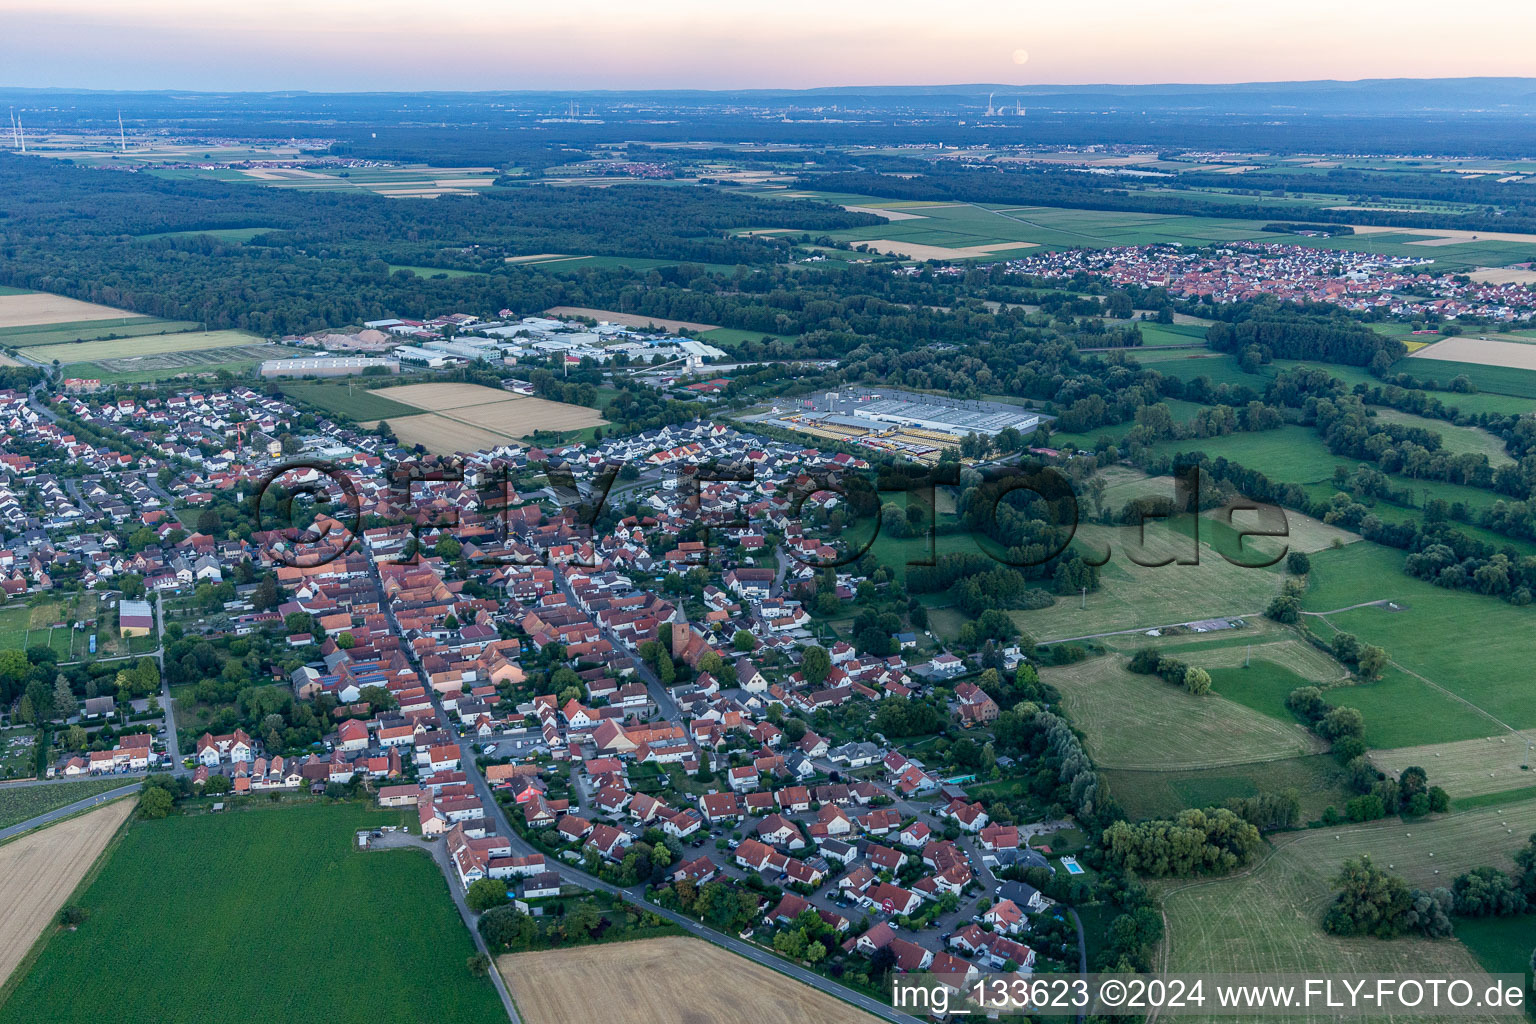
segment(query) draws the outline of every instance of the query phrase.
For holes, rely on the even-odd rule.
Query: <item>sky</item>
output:
[[[713,89],[969,83],[1050,84],[1271,81],[1536,75],[1536,5],[1526,0],[1484,0],[1469,11],[1441,0],[1098,0],[1094,4],[1019,0],[570,0],[536,5],[514,0],[0,0],[4,42],[0,86],[132,89],[365,91],[692,88]]]

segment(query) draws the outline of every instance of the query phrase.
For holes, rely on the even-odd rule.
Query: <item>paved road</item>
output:
[[[641,681],[645,683],[652,702],[667,721],[681,724],[681,714],[674,700],[656,675],[642,659],[634,654],[631,650],[613,631],[598,623],[599,630],[612,646],[619,657],[627,661]],[[562,592],[574,608],[580,607],[564,571],[564,566],[556,569],[556,580]]]
[[[95,807],[115,799],[132,794],[140,788],[140,783],[136,778],[135,782],[69,804],[4,829],[0,829],[0,843],[30,830],[50,824],[60,819]]]
[[[549,869],[560,875],[562,881],[585,889],[612,894],[685,928],[689,933],[815,988],[894,1024],[922,1024],[917,1019],[871,997],[848,988],[753,945],[713,930],[686,916],[645,899],[643,886],[621,889],[555,858],[548,858]],[[498,834],[506,838],[515,856],[544,852],[524,840],[513,827],[476,764],[473,744],[469,738],[460,736],[457,742],[462,769],[473,786]],[[407,645],[405,649],[422,684],[432,698],[439,723],[453,736],[459,731]],[[365,545],[371,571],[382,588],[376,560]],[[384,608],[393,629],[399,634],[399,626],[391,607],[385,601]],[[450,878],[450,890],[458,889],[457,878]],[[648,670],[637,660],[639,671],[648,674]],[[658,680],[652,692],[661,688]]]
[[[494,958],[477,927],[479,915],[469,908],[455,872],[448,859],[446,842],[430,842],[404,832],[390,832],[371,840],[369,849],[392,849],[415,848],[424,850],[431,856],[445,876],[450,893],[465,925],[470,932],[478,950],[493,960],[490,976],[512,1024],[522,1024],[522,1020],[501,975],[494,965]]]

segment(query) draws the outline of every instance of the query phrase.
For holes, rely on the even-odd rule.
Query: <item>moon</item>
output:
[[[1029,56],[1028,50],[1023,49],[1015,49],[1012,54],[1012,60],[1015,65],[1022,65],[1028,62]]]

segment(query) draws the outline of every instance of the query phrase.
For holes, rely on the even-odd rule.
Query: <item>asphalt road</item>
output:
[[[63,818],[88,810],[115,799],[132,794],[140,788],[141,780],[136,779],[131,783],[75,802],[9,827],[0,830],[0,843],[29,831],[52,823]]]
[[[743,941],[716,931],[691,918],[647,900],[640,886],[622,890],[555,858],[549,858],[547,864],[566,882],[582,888],[616,895],[686,929],[690,933],[768,968],[791,977],[894,1024],[922,1024],[919,1020],[871,997],[848,988]],[[476,763],[471,739],[460,736],[457,743],[462,768],[500,835],[507,837],[514,854],[544,853],[526,841],[514,830]],[[457,728],[407,647],[407,652],[423,685],[432,698],[440,724],[454,735],[458,734]],[[393,628],[399,633],[399,625],[387,601],[384,607]],[[377,583],[382,584],[374,558],[369,551],[369,563]],[[637,667],[644,676],[649,674],[645,666],[637,661]],[[450,889],[458,889],[456,876],[450,880]],[[652,688],[653,695],[661,688],[658,680]],[[564,584],[563,573],[557,577]]]

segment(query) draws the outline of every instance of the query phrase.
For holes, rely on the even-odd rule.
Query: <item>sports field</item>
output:
[[[832,996],[701,940],[678,936],[611,944],[503,955],[496,962],[522,1015],[531,1024],[699,1024],[871,1024],[877,1019]]]
[[[1483,864],[1508,868],[1510,857],[1536,825],[1536,801],[1502,808],[1477,810],[1409,824],[1395,818],[1358,826],[1324,828],[1277,838],[1275,851],[1250,871],[1223,879],[1169,884],[1162,889],[1169,932],[1165,949],[1167,970],[1250,973],[1314,971],[1321,962],[1335,972],[1429,974],[1478,971],[1478,964],[1460,942],[1403,937],[1387,942],[1371,938],[1341,939],[1322,932],[1320,919],[1333,895],[1331,882],[1345,860],[1365,854],[1418,887],[1446,886],[1459,873]],[[1334,1016],[1297,1016],[1288,1019],[1322,1022]],[[1508,1017],[1456,1017],[1490,1023]],[[1179,1014],[1178,1021],[1208,1019],[1199,1015]]]
[[[236,330],[218,331],[198,331],[120,339],[98,340],[24,348],[22,354],[41,362],[57,360],[63,365],[91,361],[139,359],[157,355],[266,345],[259,336]]]
[[[130,311],[83,301],[44,292],[0,295],[0,328],[91,321],[120,321],[138,319],[139,315]]]
[[[482,450],[520,442],[537,431],[578,432],[607,423],[596,410],[472,384],[444,382],[408,385],[382,390],[390,401],[434,412],[388,419],[389,426],[399,440],[406,445],[420,444],[437,455]]]
[[[1071,721],[1083,732],[1089,753],[1100,767],[1141,770],[1187,770],[1232,766],[1318,753],[1324,745],[1298,724],[1288,724],[1216,694],[1196,697],[1156,676],[1131,673],[1125,667],[1127,658],[1113,654],[1061,667],[1041,668],[1041,678],[1060,690]]]
[[[0,900],[0,985],[9,977],[56,915],[120,826],[134,809],[133,799],[122,799],[24,836],[0,847],[0,872],[5,898]]]
[[[375,1024],[380,1021],[506,1022],[491,981],[471,976],[464,964],[475,948],[449,897],[446,880],[431,859],[413,850],[366,852],[355,849],[354,830],[403,822],[404,816],[355,804],[256,805],[220,815],[175,816],[159,821],[135,821],[78,902],[91,916],[76,932],[58,931],[0,1010],[4,1024],[98,1024],[105,1020],[196,1020],[222,1024],[320,1019],[346,1024]]]

